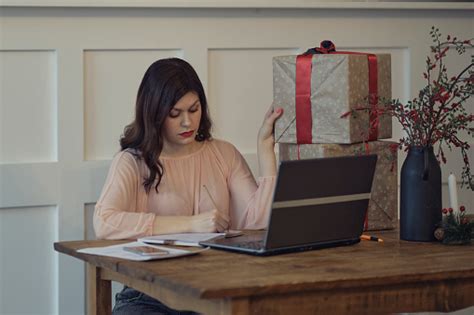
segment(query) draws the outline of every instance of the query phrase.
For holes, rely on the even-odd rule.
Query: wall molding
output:
[[[2,0],[0,7],[59,7],[82,8],[224,8],[228,9],[239,8],[248,8],[257,9],[261,8],[270,9],[367,9],[426,10],[474,10],[474,5],[471,1],[457,2],[421,2],[417,1],[405,2],[380,2],[376,0],[361,1],[343,0],[336,1],[300,0],[240,0],[238,1],[232,0],[139,0],[135,1],[131,0]]]

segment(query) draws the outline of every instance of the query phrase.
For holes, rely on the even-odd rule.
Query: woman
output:
[[[190,232],[221,232],[228,229],[264,229],[268,219],[268,211],[275,183],[276,165],[274,150],[273,125],[282,112],[281,108],[267,113],[258,135],[258,156],[261,175],[256,183],[244,159],[234,146],[227,142],[211,138],[211,123],[203,87],[194,69],[186,62],[176,58],[155,61],[148,69],[139,87],[134,121],[126,127],[120,142],[122,150],[113,159],[106,182],[94,212],[94,226],[97,237],[104,239],[127,239],[159,234]],[[121,293],[117,294],[114,314],[178,314],[158,301],[130,288],[125,287]]]

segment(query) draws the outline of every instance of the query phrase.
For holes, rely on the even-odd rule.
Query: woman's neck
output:
[[[175,145],[175,146],[165,143],[164,143],[162,151],[160,156],[166,158],[175,158],[185,156],[192,154],[200,149],[204,144],[204,142],[192,141],[194,142],[184,145]]]

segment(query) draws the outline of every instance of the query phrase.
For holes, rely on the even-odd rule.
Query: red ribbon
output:
[[[375,54],[356,52],[350,52],[342,51],[336,52],[335,45],[330,41],[322,41],[319,48],[313,48],[301,55],[297,55],[296,66],[296,79],[295,77],[296,87],[295,94],[296,120],[297,142],[303,144],[312,143],[312,128],[311,95],[312,54],[349,54],[366,55],[368,59],[369,83],[369,103],[371,107],[369,116],[370,122],[368,141],[372,141],[378,139],[378,133],[379,119],[377,111],[378,89],[378,72],[377,57]]]
[[[370,147],[368,143],[369,142],[364,142],[366,153],[366,155],[368,155],[372,152],[370,152]]]
[[[369,134],[369,141],[377,140],[378,136],[379,119],[377,111],[378,93],[378,73],[377,56],[373,54],[367,54],[368,59],[369,77],[369,102],[371,109],[369,116],[370,125]]]
[[[296,74],[295,83],[296,87],[295,94],[296,125],[297,143],[309,144],[312,143],[312,123],[311,100],[311,83],[312,61],[312,55],[298,55],[296,62]]]
[[[364,224],[364,230],[367,230],[368,226],[368,208],[365,215]],[[366,150],[366,155],[368,155],[372,152],[370,152],[370,147],[368,142],[364,142],[365,152]]]
[[[391,158],[392,158],[391,167],[390,171],[393,172],[395,170],[397,159],[393,157],[395,156],[396,158],[397,154],[397,153],[399,146],[398,142],[397,144],[390,144],[390,151],[392,155]]]

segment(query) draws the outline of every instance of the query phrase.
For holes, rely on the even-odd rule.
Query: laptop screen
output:
[[[362,232],[365,217],[368,205],[377,156],[372,154],[364,156],[356,156],[290,161],[284,161],[280,164],[265,244],[266,249],[301,245],[318,242],[328,242],[332,241],[358,238]]]

